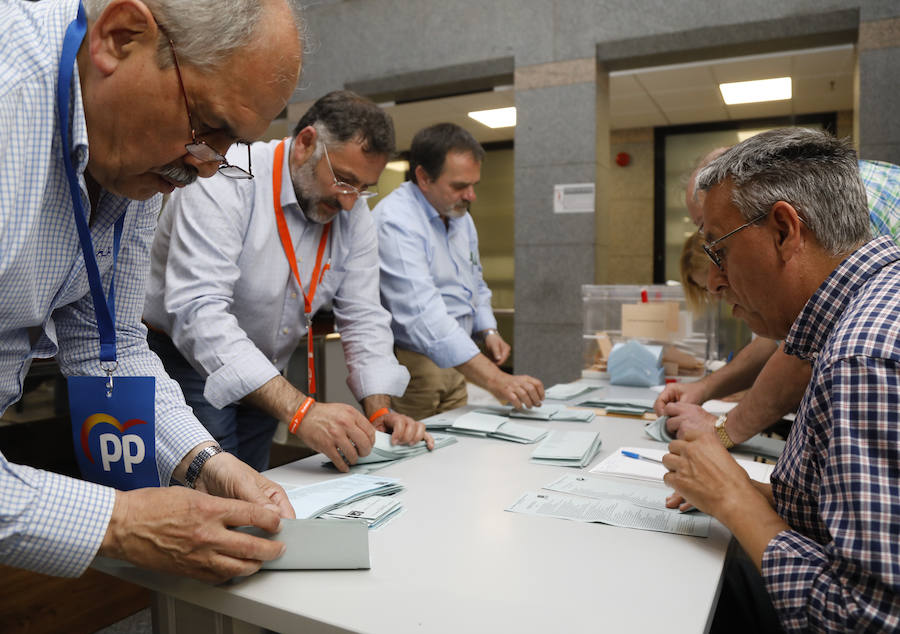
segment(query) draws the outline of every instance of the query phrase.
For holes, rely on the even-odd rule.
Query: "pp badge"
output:
[[[115,377],[110,397],[106,377],[68,377],[68,386],[74,446],[80,470],[85,479],[122,490],[160,486],[155,453],[155,377]]]

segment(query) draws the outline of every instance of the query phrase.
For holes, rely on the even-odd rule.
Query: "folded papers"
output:
[[[663,346],[642,344],[634,339],[627,342],[614,345],[610,354],[608,364],[608,370],[611,384],[638,387],[647,387],[663,384],[665,380],[665,372],[662,365],[663,351]]]
[[[600,450],[601,442],[599,432],[583,431],[562,431],[556,430],[550,432],[548,436],[534,449],[531,455],[531,461],[541,464],[582,468],[590,463]]]
[[[345,505],[375,495],[392,495],[404,489],[402,483],[396,478],[374,476],[363,474],[353,474],[329,479],[311,485],[301,486],[283,485],[298,518],[314,518]]]
[[[536,442],[544,438],[547,434],[547,430],[512,422],[508,417],[476,411],[471,411],[455,419],[451,426],[445,429],[450,432],[482,437],[488,437],[528,444]]]

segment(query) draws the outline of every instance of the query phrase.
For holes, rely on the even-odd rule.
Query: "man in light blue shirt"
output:
[[[84,19],[77,0],[42,2],[0,1],[0,146],[4,156],[0,176],[0,413],[20,398],[24,379],[33,358],[56,358],[64,375],[100,375],[98,328],[75,223],[76,195],[83,206],[104,291],[110,287],[113,270],[114,225],[125,216],[115,270],[117,377],[155,377],[156,465],[160,482],[192,482],[195,488],[169,487],[121,491],[8,462],[0,454],[0,563],[54,575],[79,576],[98,553],[146,567],[215,581],[251,573],[283,552],[283,544],[233,533],[227,527],[251,523],[272,532],[293,513],[282,488],[226,453],[215,454],[213,440],[187,408],[178,388],[147,347],[140,320],[149,253],[162,193],[217,171],[222,161],[196,147],[227,149],[235,140],[259,137],[289,99],[299,73],[301,53],[299,4],[276,0],[263,7],[223,10],[221,0],[200,0],[163,12],[153,0],[90,1]],[[57,81],[72,70],[68,105],[69,138],[62,139],[57,111]],[[73,24],[73,61],[61,67],[64,33]],[[74,187],[71,191],[63,156],[72,157]],[[243,25],[223,37],[222,23]],[[77,33],[86,21],[87,33],[79,47]],[[47,438],[47,442],[71,443],[70,438]],[[221,15],[220,24],[211,24],[210,15]],[[212,33],[215,37],[195,38],[198,32]]]
[[[528,375],[510,375],[498,368],[509,357],[510,347],[499,334],[491,306],[491,293],[483,279],[475,226],[467,209],[475,199],[474,186],[479,182],[484,150],[468,132],[454,124],[444,123],[420,130],[413,139],[410,151],[410,181],[403,184],[377,205],[373,213],[378,227],[382,303],[391,312],[397,358],[410,370],[411,378],[405,396],[393,399],[395,409],[418,419],[466,404],[466,379],[491,392],[497,399],[518,408],[538,406],[544,397],[542,382]],[[480,351],[474,339],[481,339],[487,356]]]
[[[389,410],[391,396],[403,395],[410,375],[393,357],[390,317],[378,301],[378,255],[374,225],[366,201],[394,149],[394,130],[390,117],[370,101],[348,91],[335,91],[317,100],[298,122],[293,137],[250,146],[255,179],[237,180],[218,175],[174,193],[165,207],[153,247],[151,275],[144,312],[151,348],[160,356],[169,374],[179,382],[193,411],[223,447],[257,469],[268,468],[269,450],[278,420],[289,422],[306,406],[293,432],[308,446],[327,455],[341,471],[371,450],[375,429],[392,430],[394,443],[415,443],[427,436],[423,424]],[[295,387],[281,374],[302,337],[308,333],[305,317],[332,305],[349,370],[348,385],[367,415],[343,403],[308,402],[307,386]],[[282,239],[287,239],[291,253],[286,253]],[[291,268],[297,265],[299,284]],[[272,198],[278,185],[278,201]]]

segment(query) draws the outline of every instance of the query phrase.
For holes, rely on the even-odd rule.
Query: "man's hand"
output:
[[[424,439],[428,450],[434,450],[434,439],[428,434],[424,423],[415,420],[410,417],[390,411],[375,420],[373,424],[378,431],[392,432],[392,444],[399,444],[414,445]]]
[[[704,387],[701,381],[682,383],[671,383],[666,386],[654,403],[654,409],[657,415],[661,416],[665,414],[664,408],[667,404],[676,402],[689,403],[700,405],[707,400]]]
[[[488,356],[492,362],[499,366],[503,364],[508,358],[512,349],[507,342],[503,339],[499,333],[493,331],[484,338],[483,344]]]
[[[540,380],[527,375],[511,375],[499,372],[495,377],[486,387],[501,403],[508,403],[517,409],[536,407],[540,406],[544,398],[544,387]]]
[[[368,455],[371,451],[375,438],[375,427],[357,410],[349,405],[337,403],[320,403],[316,402],[307,412],[295,434],[309,447],[326,455],[339,471],[345,472],[349,471],[349,465],[355,464],[359,457]]]
[[[663,410],[663,414],[667,415],[666,426],[667,431],[672,437],[683,438],[688,430],[703,432],[715,432],[715,423],[718,417],[706,411],[698,405],[682,402],[668,403]]]
[[[264,506],[286,518],[295,518],[295,513],[283,488],[278,484],[270,480],[230,453],[222,452],[207,460],[195,484],[196,489],[216,496],[241,500]]]
[[[216,583],[238,576],[248,575],[257,571],[263,562],[277,558],[284,552],[285,546],[282,542],[268,540],[229,530],[228,527],[252,525],[274,534],[280,529],[280,518],[275,510],[240,500],[223,499],[182,487],[170,487],[117,491],[113,513],[98,554],[123,560],[148,569],[187,576]]]
[[[676,440],[669,444],[670,453],[663,456],[663,463],[670,470],[664,477],[664,482],[686,501],[703,511],[720,519],[737,516],[744,507],[742,500],[755,499],[759,494],[744,469],[740,467],[712,433],[692,430],[686,433],[684,440]],[[676,501],[670,497],[670,506]]]

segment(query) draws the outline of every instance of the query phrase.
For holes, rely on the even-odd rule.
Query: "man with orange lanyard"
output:
[[[395,147],[392,121],[379,107],[353,93],[342,91],[322,96],[298,122],[292,138],[250,146],[255,178],[242,180],[214,177],[175,193],[164,209],[152,251],[152,270],[144,311],[151,348],[160,356],[169,374],[181,384],[187,402],[221,445],[255,468],[267,469],[271,441],[279,419],[290,423],[289,429],[308,446],[327,455],[341,471],[372,450],[376,429],[393,431],[393,443],[433,442],[422,423],[389,410],[390,396],[404,393],[410,375],[393,357],[389,315],[379,302],[379,268],[375,229],[366,201]],[[349,369],[348,385],[365,410],[365,416],[347,404],[315,402],[315,379],[312,370],[306,391],[292,385],[281,373],[317,310],[332,304]]]

